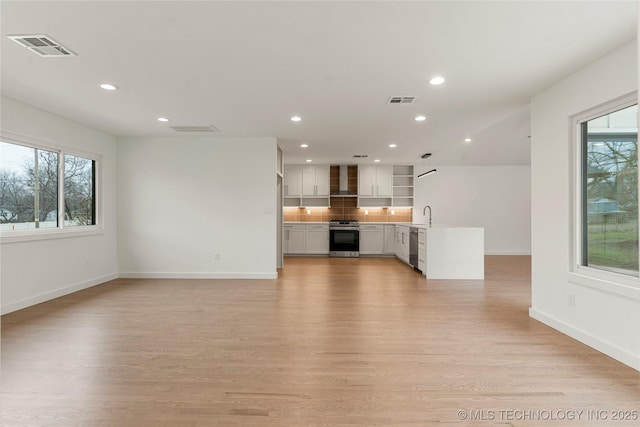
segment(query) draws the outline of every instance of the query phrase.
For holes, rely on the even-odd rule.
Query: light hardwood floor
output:
[[[117,280],[2,317],[2,378],[0,426],[173,426],[429,426],[450,425],[489,426],[569,426],[638,425],[638,421],[614,421],[616,410],[640,411],[640,373],[528,317],[530,302],[530,257],[487,257],[485,281],[428,281],[395,259],[288,258],[278,280]]]

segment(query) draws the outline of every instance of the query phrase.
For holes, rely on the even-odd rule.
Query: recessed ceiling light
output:
[[[312,159],[307,159],[306,162],[312,162]]]
[[[432,85],[439,85],[445,82],[445,79],[441,76],[435,76],[428,82]]]
[[[467,143],[472,141],[471,138],[467,138],[463,141],[467,142]]]
[[[300,116],[292,116],[291,119],[291,121],[296,122],[300,122],[302,120]]]
[[[157,121],[162,122],[168,122],[169,120],[169,119],[164,117],[161,117],[157,118]]]
[[[397,146],[397,144],[393,143],[391,144],[389,144],[389,148],[396,148]]]
[[[375,159],[374,162],[380,162],[380,159]]]
[[[112,91],[118,90],[116,89],[118,88],[114,85],[107,83],[103,83],[99,85],[99,87],[105,90]]]
[[[299,146],[302,148],[308,148],[308,144],[304,143]]]
[[[419,115],[415,117],[415,121],[421,122],[422,121],[426,120],[426,116],[420,115]]]

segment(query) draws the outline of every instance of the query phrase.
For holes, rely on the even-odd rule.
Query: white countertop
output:
[[[484,227],[462,226],[442,224],[434,224],[430,227],[428,224],[420,223],[396,222],[360,222],[359,225],[393,225],[411,227],[426,229],[432,228],[433,229],[462,229],[467,228],[471,229],[480,228]],[[321,224],[329,224],[329,222],[323,221],[325,222],[299,221],[284,221],[283,224],[288,225]]]
[[[326,222],[321,222],[303,221],[305,222],[297,221],[283,221],[283,224],[287,225],[287,224],[291,225],[295,225],[314,224],[324,224],[328,225],[330,223]]]
[[[360,222],[359,225],[401,225],[408,226],[425,227],[425,224],[414,224],[406,222]],[[284,224],[330,224],[327,221],[323,222],[299,221],[283,221]]]

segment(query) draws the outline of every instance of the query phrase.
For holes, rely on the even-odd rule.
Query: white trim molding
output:
[[[115,273],[112,273],[107,275],[82,282],[66,287],[61,288],[21,300],[5,305],[0,308],[0,314],[4,315],[16,311],[57,298],[95,286],[117,279],[119,274]]]
[[[586,332],[576,328],[552,316],[546,314],[532,307],[529,310],[529,316],[556,330],[577,340],[584,344],[597,350],[628,366],[640,371],[640,357],[626,351],[608,342],[598,338]]]
[[[259,272],[253,273],[231,272],[199,272],[195,273],[181,272],[121,272],[118,278],[135,279],[278,279],[278,272]]]

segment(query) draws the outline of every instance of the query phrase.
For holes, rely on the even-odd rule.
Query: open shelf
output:
[[[392,207],[413,207],[414,185],[413,165],[393,165],[393,194]]]

